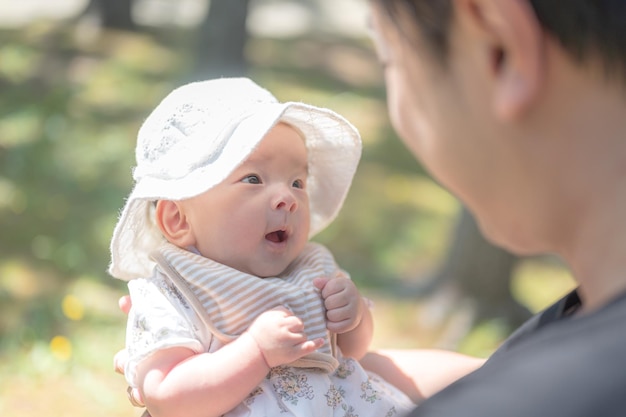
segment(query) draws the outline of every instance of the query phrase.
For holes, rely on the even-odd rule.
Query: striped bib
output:
[[[194,309],[202,321],[217,339],[225,343],[232,341],[244,332],[261,313],[276,307],[282,306],[288,309],[303,321],[305,332],[309,340],[322,337],[326,343],[316,351],[288,365],[303,368],[318,368],[327,372],[333,372],[338,364],[336,357],[336,336],[326,330],[325,311],[320,292],[311,282],[317,277],[334,277],[338,268],[331,253],[324,247],[315,243],[308,243],[298,258],[295,259],[281,276],[262,278],[242,272],[168,243],[150,255],[164,274],[168,276]]]

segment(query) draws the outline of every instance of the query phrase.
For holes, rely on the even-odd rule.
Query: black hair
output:
[[[626,79],[626,1],[622,0],[529,0],[544,30],[558,40],[565,50],[579,63],[583,63],[592,58],[600,59],[608,73]],[[411,36],[406,25],[410,19],[414,27],[425,41],[433,54],[440,62],[445,64],[449,49],[449,29],[454,11],[453,0],[371,0],[381,5],[384,10],[406,36]]]

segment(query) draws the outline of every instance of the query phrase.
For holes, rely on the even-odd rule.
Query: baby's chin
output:
[[[275,268],[266,268],[258,270],[256,273],[252,273],[252,275],[254,275],[262,279],[274,277],[278,277],[279,276],[285,271],[286,267],[281,269],[277,268],[273,267]]]
[[[265,259],[255,262],[254,263],[251,256],[245,256],[243,260],[241,256],[223,256],[221,257],[215,254],[205,253],[194,248],[193,252],[246,274],[252,275],[261,278],[277,277],[281,275],[295,259],[277,259],[277,258],[265,260]]]
[[[289,266],[293,260],[288,261],[287,260],[270,262],[262,265],[250,265],[247,271],[242,271],[255,276],[263,279],[268,278],[281,276]]]

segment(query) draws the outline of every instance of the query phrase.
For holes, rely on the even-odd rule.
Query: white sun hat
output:
[[[326,227],[337,215],[347,194],[361,155],[361,141],[357,129],[344,118],[330,110],[296,102],[281,103],[268,91],[246,78],[223,78],[192,83],[179,87],[166,96],[145,121],[138,132],[136,155],[137,166],[133,170],[134,187],[122,211],[112,237],[109,273],[114,277],[125,280],[149,276],[155,264],[148,255],[165,241],[151,217],[153,202],[160,199],[181,200],[197,196],[221,182],[250,155],[266,134],[280,121],[296,127],[303,134],[308,152],[309,174],[307,182],[311,217],[310,237]]]

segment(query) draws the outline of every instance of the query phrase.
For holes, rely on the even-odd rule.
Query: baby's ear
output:
[[[158,227],[165,238],[171,243],[177,246],[184,248],[195,244],[191,228],[182,206],[179,202],[167,200],[159,200],[156,205],[155,218]]]

